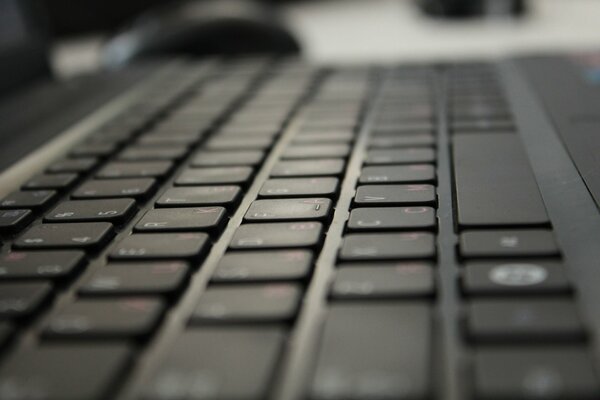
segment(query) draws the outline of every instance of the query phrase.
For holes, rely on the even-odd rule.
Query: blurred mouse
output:
[[[527,10],[527,4],[526,0],[416,0],[423,11],[428,15],[436,17],[455,19],[485,17],[519,17],[524,15]]]
[[[105,65],[112,67],[123,65],[144,57],[166,55],[221,55],[286,54],[297,53],[301,50],[298,42],[279,22],[274,10],[267,6],[254,1],[236,0],[190,0],[178,2],[149,11],[136,20],[130,28],[118,34],[107,43],[102,57]]]

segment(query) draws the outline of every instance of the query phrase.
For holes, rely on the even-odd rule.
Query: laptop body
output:
[[[360,68],[308,66],[293,60],[270,58],[238,60],[167,60],[137,71],[84,79],[81,83],[50,83],[44,62],[22,76],[27,88],[15,85],[2,100],[2,132],[0,300],[0,398],[5,399],[392,399],[481,399],[598,398],[598,349],[596,340],[600,327],[596,239],[599,235],[597,146],[599,62],[595,54],[530,56],[493,62],[410,64]]]

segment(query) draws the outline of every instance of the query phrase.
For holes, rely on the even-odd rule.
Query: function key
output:
[[[331,290],[331,296],[335,299],[369,299],[426,297],[434,294],[434,281],[433,270],[430,264],[424,263],[377,263],[367,264],[341,264],[335,275]]]
[[[191,317],[191,323],[234,323],[257,322],[277,322],[289,320],[295,316],[301,297],[301,291],[298,286],[291,284],[269,284],[267,285],[232,286],[222,286],[209,288],[200,298],[199,302]]]
[[[146,295],[167,295],[178,291],[184,284],[188,274],[188,265],[181,262],[158,262],[154,263],[114,263],[98,270],[87,280],[79,290],[80,294],[99,296]]]
[[[70,187],[75,183],[79,176],[75,174],[60,173],[62,174],[42,174],[32,178],[23,185],[23,189],[27,190],[50,189],[62,190],[66,189]]]
[[[56,196],[56,192],[49,190],[38,190],[34,191],[19,191],[13,192],[0,200],[0,208],[9,209],[19,208],[32,209],[37,209],[45,207],[51,203]]]
[[[217,205],[222,206],[231,210],[238,201],[241,195],[241,188],[237,186],[204,186],[202,187],[180,187],[170,188],[162,194],[156,203],[156,207],[183,207],[206,206]]]
[[[434,235],[430,233],[416,232],[414,233],[393,233],[371,234],[349,234],[344,237],[342,247],[340,253],[340,258],[346,261],[400,259],[425,258],[432,258],[436,255]]]
[[[430,204],[436,202],[436,192],[434,186],[426,184],[412,184],[408,185],[378,185],[358,186],[354,200],[355,206],[370,206],[380,204],[387,206],[421,204]]]
[[[426,146],[435,146],[435,139],[433,135],[427,134],[407,134],[405,135],[381,135],[373,136],[369,141],[369,147],[374,149],[383,148],[403,147]]]
[[[219,168],[209,168],[187,169],[182,172],[177,178],[175,182],[176,185],[186,186],[203,185],[228,184],[246,184],[250,181],[253,171],[252,167],[223,167]]]
[[[351,149],[348,144],[320,144],[316,145],[289,145],[286,150],[283,150],[282,159],[311,159],[326,158],[347,157],[350,153]]]
[[[306,131],[308,132],[300,132],[296,134],[292,140],[292,143],[297,144],[315,144],[338,143],[349,143],[353,141],[355,136],[353,132],[349,131],[323,131],[318,133],[312,132]]]
[[[46,215],[45,221],[50,222],[97,222],[101,221],[119,224],[124,222],[130,218],[135,211],[135,201],[130,199],[106,199],[104,200],[82,200],[66,201],[61,203]]]
[[[403,164],[426,163],[430,163],[435,162],[436,158],[435,151],[429,148],[400,148],[398,149],[383,149],[371,150],[367,152],[366,161],[364,162],[368,165],[389,164]]]
[[[78,251],[57,251],[47,252],[37,251],[35,252],[11,252],[5,255],[0,258],[0,280],[7,279],[59,279],[71,276],[74,273],[85,263],[85,253]]]
[[[150,334],[160,319],[164,310],[164,305],[161,300],[150,298],[124,298],[120,299],[112,299],[90,300],[86,299],[78,300],[62,308],[49,319],[44,330],[45,335],[55,337],[96,338],[138,337]]]
[[[14,245],[16,248],[31,249],[41,249],[68,248],[92,250],[102,246],[113,236],[113,228],[112,224],[104,222],[91,222],[89,223],[43,224],[34,226],[29,229],[20,237],[16,241]]]
[[[463,280],[463,289],[467,294],[476,295],[502,295],[529,294],[533,295],[551,293],[564,293],[571,290],[562,262],[552,261],[521,260],[523,261],[481,262],[469,262],[465,265]]]
[[[27,317],[34,313],[37,309],[44,305],[45,301],[51,296],[51,286],[47,283],[0,283],[0,319],[9,318],[22,318]]]
[[[430,207],[391,207],[369,208],[364,208],[352,209],[348,223],[348,229],[353,230],[379,230],[402,229],[433,229],[436,225],[436,219],[435,210]]]
[[[231,166],[242,166],[246,165],[251,166],[256,166],[260,164],[264,157],[264,152],[259,150],[247,150],[243,151],[201,151],[195,154],[190,165],[193,167],[208,167]]]
[[[323,178],[301,178],[279,179],[270,179],[265,182],[259,192],[259,196],[266,197],[323,196],[333,196],[337,193],[339,182],[338,178],[332,178],[327,177]]]
[[[134,234],[123,239],[115,245],[109,256],[114,259],[134,260],[163,259],[192,259],[197,258],[205,252],[209,243],[209,238],[207,234],[203,233],[181,233],[179,234],[157,233],[151,234]]]
[[[212,282],[243,282],[300,280],[306,277],[310,271],[313,258],[312,252],[305,250],[287,250],[285,251],[278,251],[228,252],[221,259],[212,277]]]
[[[101,180],[92,180],[84,183],[73,193],[72,198],[78,199],[118,198],[127,197],[138,199],[142,199],[151,195],[154,191],[156,183],[155,179],[146,178],[141,179],[137,179]]]
[[[187,146],[172,146],[150,147],[132,146],[121,152],[117,157],[119,160],[128,161],[160,161],[164,160],[168,161],[182,159],[188,151]]]
[[[412,164],[414,165],[396,166],[392,165],[384,167],[364,167],[359,178],[359,183],[398,183],[425,182],[434,181],[436,176],[434,167],[429,164]]]
[[[589,348],[574,346],[548,346],[529,348],[521,347],[482,348],[476,351],[474,361],[474,384],[475,398],[479,400],[496,399],[519,399],[528,400],[551,399],[568,399],[589,400],[596,399],[600,390]]]
[[[342,174],[345,167],[345,163],[343,159],[319,159],[321,160],[285,161],[280,161],[276,163],[271,172],[271,176],[276,177],[327,176],[336,176]]]
[[[89,158],[66,159],[55,162],[47,168],[47,172],[52,173],[82,173],[87,172],[97,165],[99,159],[91,157]]]
[[[76,146],[70,153],[70,157],[81,158],[96,157],[103,158],[107,157],[113,154],[118,148],[118,144],[111,142],[106,142],[102,143],[98,142],[99,143],[84,143]]]
[[[202,231],[219,232],[226,222],[226,211],[223,207],[213,207],[180,208],[158,209],[148,210],[135,226],[135,231],[148,232],[188,231]]]
[[[584,331],[574,302],[570,299],[513,299],[503,300],[474,300],[468,307],[467,331],[469,336],[476,341],[485,341],[504,342],[527,341],[537,342],[545,340],[550,341],[578,340],[584,338]]]
[[[250,206],[244,218],[249,221],[272,221],[324,219],[329,216],[332,206],[331,200],[326,198],[307,198],[303,199],[281,199],[255,200]]]
[[[494,230],[492,231],[466,231],[460,235],[460,247],[461,255],[465,257],[503,257],[512,256],[516,257],[523,256],[551,256],[559,254],[559,250],[553,234],[550,230]]]
[[[119,162],[115,161],[107,164],[96,173],[96,178],[107,179],[138,178],[153,177],[163,177],[169,173],[173,166],[173,162],[167,161],[141,162]]]
[[[246,137],[233,136],[229,137],[219,136],[215,136],[206,143],[206,148],[212,150],[245,150],[249,149],[256,150],[265,150],[272,146],[273,140],[271,137],[254,136]]]
[[[293,223],[272,223],[250,224],[240,225],[234,235],[230,247],[234,249],[261,249],[274,248],[297,247],[310,247],[315,246],[321,241],[322,224],[318,222],[295,222]]]

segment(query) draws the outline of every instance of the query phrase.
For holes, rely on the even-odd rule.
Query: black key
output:
[[[370,138],[368,143],[369,147],[374,149],[383,148],[405,147],[426,146],[435,146],[435,138],[433,135],[425,134],[409,134],[407,135],[381,135]]]
[[[507,300],[475,300],[468,306],[467,330],[469,337],[477,341],[509,342],[520,341],[531,341],[535,343],[546,340],[551,341],[574,340],[582,339],[584,335],[583,328],[574,301],[570,299],[513,299]]]
[[[165,306],[161,300],[152,298],[133,298],[87,300],[87,299],[78,300],[61,308],[56,314],[50,317],[44,329],[44,335],[53,337],[96,338],[138,337],[150,334],[159,321],[165,308]]]
[[[173,166],[172,162],[168,161],[138,162],[119,162],[115,161],[107,164],[96,173],[96,177],[101,179],[128,178],[162,177],[166,176],[169,173]]]
[[[360,208],[352,210],[350,216],[348,223],[348,229],[353,230],[363,230],[412,229],[433,229],[436,225],[436,220],[435,209],[428,207],[385,207],[381,208]]]
[[[21,318],[30,316],[42,306],[49,298],[51,294],[51,286],[47,283],[0,283],[0,318]]]
[[[479,135],[466,134],[455,136],[453,142],[455,185],[458,221],[461,226],[486,226],[548,224],[549,220],[524,148],[518,136],[502,134],[491,134]]]
[[[206,186],[202,187],[191,187],[171,188],[164,192],[160,198],[156,202],[156,207],[184,207],[207,206],[217,205],[222,206],[231,210],[238,202],[241,195],[241,189],[237,186]]]
[[[330,307],[327,315],[309,398],[317,400],[408,399],[422,400],[430,397],[432,385],[431,350],[431,311],[427,305],[416,303],[380,303],[366,304],[335,304]]]
[[[564,293],[570,291],[570,286],[561,262],[549,261],[523,260],[525,261],[477,262],[468,262],[464,271],[463,282],[463,289],[466,293],[474,295],[535,295],[555,293]]]
[[[13,246],[18,248],[31,249],[75,248],[76,249],[94,249],[103,246],[113,235],[113,228],[112,224],[103,222],[90,222],[88,223],[45,224],[33,226],[17,239]]]
[[[223,167],[221,168],[209,168],[187,169],[182,172],[177,178],[175,182],[176,185],[186,185],[190,186],[197,185],[234,184],[244,184],[248,183],[254,170],[250,167]]]
[[[98,161],[98,158],[89,157],[91,158],[84,158],[66,159],[56,162],[52,164],[47,168],[47,172],[52,173],[82,173],[87,172],[97,165]]]
[[[5,362],[0,370],[0,398],[15,400],[47,399],[52,400],[96,400],[107,397],[113,389],[118,379],[122,377],[130,356],[130,349],[123,343],[97,343],[93,345],[68,343],[70,344],[50,344],[28,349],[15,353]]]
[[[268,281],[278,281],[297,280],[305,278],[310,271],[313,257],[311,251],[301,250],[286,250],[288,251],[248,252],[230,252],[225,254],[221,259],[212,277],[212,282],[245,282]]]
[[[118,224],[125,222],[133,215],[136,209],[134,200],[130,199],[105,199],[103,200],[80,200],[66,201],[61,203],[45,216],[45,221],[50,222],[92,222],[103,221]]]
[[[125,238],[115,246],[109,256],[115,259],[130,259],[134,260],[139,259],[178,259],[197,258],[203,254],[208,246],[208,235],[204,233],[185,233],[177,234],[156,233],[152,234],[134,234]]]
[[[23,228],[32,221],[33,217],[33,213],[29,210],[21,209],[15,209],[13,210],[0,210],[0,234],[7,233],[15,232]]]
[[[154,192],[156,183],[155,179],[146,178],[141,179],[137,179],[101,180],[92,180],[84,183],[73,193],[72,197],[77,199],[119,198],[128,197],[137,199],[146,198]]]
[[[59,251],[45,252],[37,251],[35,252],[12,252],[5,255],[0,259],[0,280],[5,279],[59,279],[71,276],[85,264],[85,253],[78,251]]]
[[[380,204],[387,206],[399,205],[426,204],[434,203],[436,200],[436,194],[434,186],[426,184],[413,184],[409,185],[378,185],[358,186],[354,201],[355,205],[360,206],[370,206]]]
[[[463,132],[479,132],[483,131],[496,132],[509,132],[515,129],[514,123],[509,119],[477,119],[475,120],[464,120],[454,121],[450,123],[450,129],[454,132],[462,133]]]
[[[129,161],[158,161],[165,160],[167,161],[180,159],[185,156],[189,149],[187,146],[176,146],[173,145],[169,146],[153,147],[133,146],[126,149],[119,154],[117,158],[120,160]]]
[[[331,200],[326,198],[307,198],[303,199],[281,199],[255,200],[250,206],[244,218],[249,221],[271,221],[324,219],[329,216],[332,206]]]
[[[226,210],[221,207],[199,207],[195,208],[186,208],[156,209],[147,211],[146,213],[135,226],[135,231],[150,232],[189,231],[200,231],[219,232],[226,222]]]
[[[87,158],[90,157],[97,157],[102,158],[107,157],[113,154],[119,147],[117,143],[111,142],[106,142],[102,143],[85,143],[78,145],[70,152],[70,156],[78,158],[83,157]]]
[[[430,233],[419,232],[415,233],[393,233],[371,234],[349,234],[344,237],[343,244],[340,253],[341,260],[375,260],[396,259],[419,258],[430,258],[435,256],[436,252],[435,248],[434,235]]]
[[[191,146],[196,143],[199,139],[194,135],[170,135],[170,136],[159,134],[161,135],[153,134],[146,134],[139,137],[136,143],[142,146],[150,147],[151,146],[173,146],[171,145]]]
[[[280,161],[276,163],[271,172],[271,176],[276,177],[315,176],[334,176],[342,174],[345,167],[345,163],[343,159],[321,159],[319,160],[285,161]]]
[[[597,399],[600,388],[589,349],[585,347],[571,346],[535,347],[528,348],[503,346],[496,348],[483,348],[476,351],[474,361],[474,392],[477,400],[507,400],[520,399],[524,400],[557,399],[569,399],[588,400]]]
[[[162,361],[156,374],[145,388],[143,399],[148,400],[170,400],[180,399],[183,392],[188,398],[253,400],[268,398],[268,392],[271,386],[272,378],[285,337],[279,327],[241,327],[233,329],[228,328],[204,327],[200,329],[188,329],[175,342],[173,347],[166,353],[167,357]]]
[[[56,192],[49,190],[40,190],[36,191],[19,191],[13,192],[0,200],[0,208],[4,208],[13,209],[17,208],[38,209],[45,207],[51,203],[56,196]]]
[[[316,145],[290,145],[282,152],[282,159],[308,159],[346,157],[349,156],[351,150],[349,144],[318,144]]]
[[[332,178],[326,177],[324,178],[301,178],[279,179],[270,179],[265,182],[260,190],[259,195],[263,197],[293,197],[316,196],[334,196],[337,192],[339,181],[337,178]]]
[[[74,174],[60,173],[62,174],[42,174],[32,178],[23,185],[23,189],[28,190],[51,189],[62,190],[66,189],[70,187],[77,181],[78,175]]]
[[[86,295],[118,296],[127,295],[167,295],[179,291],[182,287],[188,275],[188,265],[181,262],[158,262],[154,263],[113,263],[96,271],[80,288],[79,292]]]
[[[0,348],[4,347],[9,341],[13,334],[14,330],[13,326],[10,323],[6,322],[0,322]]]
[[[297,144],[316,144],[339,143],[349,143],[353,141],[355,136],[353,132],[349,131],[325,131],[320,133],[306,132],[300,132],[293,137],[292,143]]]
[[[207,167],[230,166],[245,166],[243,165],[254,166],[259,165],[262,161],[264,157],[264,152],[259,150],[247,150],[243,151],[201,151],[195,154],[192,160],[191,165],[194,167]]]
[[[434,162],[436,158],[435,151],[430,148],[399,148],[397,149],[377,149],[368,151],[366,157],[365,164],[369,165],[392,164],[403,164],[426,163]]]
[[[433,121],[401,121],[398,123],[381,123],[376,125],[374,129],[373,134],[381,134],[386,135],[395,134],[399,135],[412,134],[432,134],[434,131]]]
[[[226,286],[209,288],[202,296],[191,317],[191,324],[216,323],[278,322],[289,320],[295,316],[301,297],[301,290],[296,284],[275,284],[254,285],[242,286]]]
[[[366,264],[342,264],[336,272],[331,290],[331,296],[335,299],[408,298],[430,296],[434,294],[434,277],[431,265],[424,263],[378,263]]]
[[[271,137],[252,136],[246,137],[233,136],[235,137],[226,136],[222,137],[216,136],[208,141],[206,144],[206,149],[217,150],[246,150],[250,149],[255,150],[265,150],[272,146],[273,140]]]
[[[359,183],[400,183],[425,182],[434,181],[436,176],[434,167],[429,164],[412,164],[414,165],[396,166],[391,165],[383,167],[364,167],[359,178]]]
[[[553,234],[550,230],[496,230],[494,231],[469,231],[465,232],[460,235],[460,248],[461,254],[465,257],[502,257],[513,256],[517,257],[522,256],[550,256],[558,254],[559,250],[555,241]]]
[[[274,248],[297,247],[310,247],[318,244],[321,238],[322,224],[318,222],[295,222],[293,223],[273,223],[251,224],[241,225],[234,234],[230,247],[236,249],[259,249]]]

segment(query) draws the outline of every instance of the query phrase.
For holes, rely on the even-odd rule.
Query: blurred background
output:
[[[500,57],[508,54],[568,50],[586,50],[600,47],[600,1],[594,0],[299,0],[292,1],[276,0],[197,0],[193,1],[145,0],[19,0],[35,10],[35,25],[49,40],[51,65],[56,74],[63,77],[93,71],[107,65],[116,66],[149,54],[190,52],[189,40],[202,42],[202,48],[191,51],[197,54],[264,52],[273,48],[281,52],[298,52],[304,59],[319,63],[355,63],[418,60],[444,60],[469,57],[474,58]],[[193,29],[229,17],[254,24],[247,30],[230,26],[207,32]],[[186,38],[179,36],[168,43],[157,43],[162,31],[186,25]],[[273,42],[257,48],[254,44],[278,36]],[[262,28],[264,35],[251,36]]]

